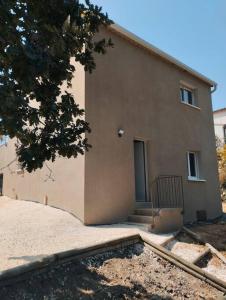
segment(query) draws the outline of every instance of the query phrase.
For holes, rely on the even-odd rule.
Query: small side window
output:
[[[181,102],[182,102],[189,105],[194,106],[198,107],[197,106],[197,102],[195,98],[195,91],[192,89],[182,86],[181,88],[180,86],[180,96]]]
[[[199,165],[198,152],[188,152],[187,155],[188,171],[188,178],[191,179],[199,179]]]

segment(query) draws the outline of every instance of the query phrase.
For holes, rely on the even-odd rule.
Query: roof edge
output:
[[[186,71],[194,76],[199,79],[210,85],[211,87],[215,87],[217,84],[216,82],[201,74],[175,58],[156,47],[150,43],[144,40],[131,32],[119,25],[115,23],[109,26],[110,31],[111,30],[134,42],[148,50],[164,59],[169,62]]]
[[[226,111],[226,108],[219,108],[221,109],[214,110],[213,113],[217,113],[222,111]]]

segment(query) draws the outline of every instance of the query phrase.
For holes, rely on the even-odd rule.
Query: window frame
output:
[[[180,99],[181,103],[182,103],[191,107],[200,109],[197,103],[197,96],[196,89],[192,87],[188,86],[184,84],[180,84]],[[184,91],[187,91],[191,93],[191,102],[193,103],[189,103],[189,100],[184,100]]]
[[[199,161],[199,153],[195,151],[188,151],[187,154],[187,158],[188,174],[188,179],[191,180],[200,180],[200,176]],[[190,154],[194,154],[195,162],[195,170],[196,176],[191,176],[190,159]]]

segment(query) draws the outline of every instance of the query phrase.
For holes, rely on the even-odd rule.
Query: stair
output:
[[[153,210],[149,207],[139,207],[135,209],[133,214],[128,216],[128,223],[140,225],[145,226],[149,229],[148,230],[154,233],[164,233],[171,232],[179,230],[182,226],[183,224],[182,209],[180,208],[167,208],[155,209]]]
[[[149,225],[152,224],[153,216],[159,215],[158,214],[158,210],[153,210],[149,207],[145,208],[143,207],[139,207],[134,210],[134,214],[133,214],[128,217],[128,221],[132,223],[136,223]]]
[[[158,215],[158,209],[153,209],[153,210],[150,208],[138,208],[136,209],[135,209],[134,213],[135,215],[150,216],[154,216]]]
[[[128,218],[128,221],[134,223],[150,224],[151,224],[152,220],[152,217],[147,215],[148,216],[144,215],[140,215],[134,214],[132,216],[131,214]]]
[[[151,202],[137,202],[136,204],[136,208],[147,208],[151,209]]]

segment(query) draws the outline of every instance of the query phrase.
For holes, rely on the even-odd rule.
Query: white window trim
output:
[[[204,179],[196,178],[192,177],[188,177],[188,181],[195,182],[206,182],[206,180]]]
[[[199,164],[198,159],[197,152],[193,151],[188,151],[187,153],[187,157],[188,173],[188,180],[196,181],[200,181],[201,180],[199,176],[200,172],[199,174]],[[190,173],[191,175],[190,166],[190,160],[189,155],[190,153],[194,154],[195,160],[195,168],[196,176],[191,176]]]
[[[181,104],[187,105],[189,107],[193,109],[200,110],[201,110],[201,108],[197,106],[189,104],[190,103],[183,102],[181,99]]]
[[[184,89],[191,92],[192,96],[192,100],[193,104],[191,104],[182,100],[181,93],[180,91],[180,102],[193,108],[195,108],[199,110],[200,110],[200,107],[194,103],[198,102],[197,101],[197,99],[195,97],[195,88],[191,87],[188,86],[182,83],[180,85],[180,89]]]

